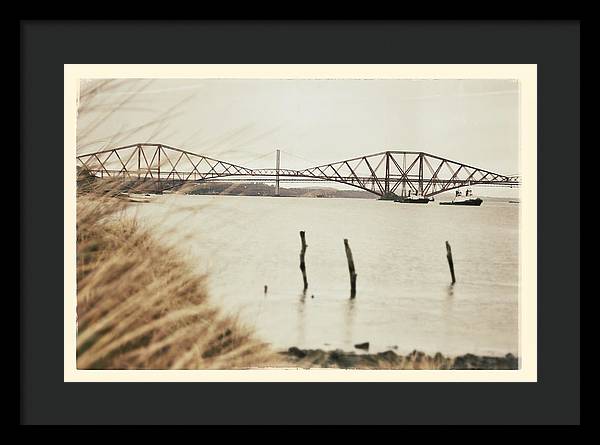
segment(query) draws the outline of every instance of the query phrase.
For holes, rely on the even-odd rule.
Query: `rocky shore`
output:
[[[510,353],[503,357],[481,356],[470,354],[454,357],[447,357],[439,353],[432,356],[416,350],[405,356],[390,350],[384,352],[371,354],[365,353],[346,352],[341,350],[325,351],[321,349],[307,349],[303,350],[296,347],[292,347],[285,351],[280,353],[287,360],[300,368],[331,368],[329,367],[348,369],[396,369],[479,370],[518,370],[518,358]]]

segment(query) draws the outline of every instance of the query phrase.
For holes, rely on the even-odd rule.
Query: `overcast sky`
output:
[[[115,81],[82,98],[78,126],[78,153],[91,152],[106,145],[117,146],[140,142],[158,142],[250,167],[274,167],[275,157],[269,154],[277,148],[282,150],[282,168],[306,168],[315,163],[331,162],[385,150],[405,150],[424,151],[503,174],[517,174],[518,170],[518,82],[509,80],[204,80],[163,79]],[[103,84],[82,81],[82,93]]]

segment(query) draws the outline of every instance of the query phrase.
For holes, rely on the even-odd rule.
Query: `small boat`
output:
[[[425,197],[422,195],[413,195],[412,196],[410,192],[408,196],[402,196],[394,200],[394,202],[405,203],[426,204],[434,200],[433,198]]]
[[[125,193],[121,193],[118,197],[127,201],[132,202],[150,202],[152,195],[151,195],[147,193],[143,194]]]
[[[440,205],[451,205],[472,206],[480,206],[484,200],[478,197],[474,197],[472,194],[472,190],[468,189],[463,197],[461,190],[457,190],[455,197],[452,201],[446,202],[440,202]]]

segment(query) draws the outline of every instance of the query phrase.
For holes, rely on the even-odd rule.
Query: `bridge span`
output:
[[[249,168],[162,144],[140,143],[78,155],[77,162],[80,170],[96,177],[117,179],[135,183],[152,181],[159,192],[192,183],[201,183],[212,180],[257,181],[290,181],[331,181],[355,187],[388,199],[409,194],[429,197],[464,186],[489,185],[514,187],[519,185],[519,177],[496,173],[424,152],[389,150],[298,170],[279,168],[279,152],[275,168]]]

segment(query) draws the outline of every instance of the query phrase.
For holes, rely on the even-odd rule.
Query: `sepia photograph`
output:
[[[189,75],[106,76],[106,67],[89,76],[90,67],[65,79],[65,105],[73,116],[75,150],[65,152],[66,182],[72,181],[74,226],[73,252],[73,300],[66,297],[65,348],[71,348],[74,371],[197,370],[274,371],[302,376],[319,370],[394,371],[397,379],[410,370],[412,380],[431,379],[430,371],[462,372],[509,371],[504,378],[523,370],[523,355],[535,356],[535,344],[523,341],[523,332],[535,329],[535,320],[522,317],[524,305],[535,308],[537,295],[523,290],[524,252],[530,239],[524,239],[523,207],[528,177],[521,161],[534,148],[523,144],[523,84],[517,76],[455,76],[439,66],[439,77],[431,66],[423,76],[377,74],[361,75],[360,70],[336,76],[260,74]]]

